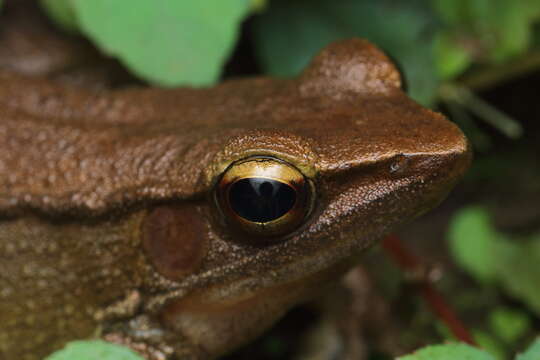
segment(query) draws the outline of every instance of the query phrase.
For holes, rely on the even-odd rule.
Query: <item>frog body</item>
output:
[[[256,337],[294,305],[315,295],[356,263],[361,252],[394,228],[436,206],[465,172],[471,158],[468,143],[460,130],[441,115],[417,105],[401,91],[399,73],[386,55],[364,39],[350,39],[331,44],[315,57],[310,66],[296,79],[257,78],[230,80],[209,89],[162,89],[143,87],[99,90],[62,85],[43,76],[28,76],[0,69],[0,319],[0,359],[39,359],[71,340],[96,336],[131,347],[149,359],[212,359]],[[219,183],[230,168],[248,162],[273,161],[297,171],[309,186],[309,200],[297,223],[267,236],[259,223],[254,233],[246,232],[219,207]]]

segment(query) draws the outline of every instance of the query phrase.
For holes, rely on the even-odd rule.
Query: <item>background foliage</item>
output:
[[[390,54],[400,65],[411,96],[419,102],[445,112],[462,127],[471,140],[477,155],[474,165],[463,185],[439,212],[444,219],[437,228],[447,229],[448,248],[424,228],[411,243],[446,269],[440,287],[464,316],[476,339],[488,352],[463,345],[442,345],[430,347],[399,359],[406,360],[433,359],[504,359],[533,344],[517,360],[540,360],[540,342],[532,343],[540,331],[540,179],[538,160],[538,103],[540,52],[540,0],[277,0],[131,1],[40,0],[44,10],[65,31],[87,37],[106,55],[118,58],[131,72],[147,82],[161,86],[209,86],[224,76],[257,73],[286,77],[297,75],[316,52],[333,40],[356,36],[368,38]],[[101,343],[77,344],[49,358],[55,360],[76,357],[83,360],[89,346],[98,351],[117,352]],[[382,288],[395,289],[387,293],[390,298],[406,280],[396,280],[389,264],[377,280]],[[439,323],[437,335],[414,344],[449,340],[451,336]],[[278,345],[272,348],[278,358],[283,355]],[[414,230],[406,230],[403,237],[414,237]],[[417,339],[425,333],[413,326]],[[419,328],[426,328],[426,321],[418,320]],[[247,55],[248,70],[242,69]],[[438,241],[438,247],[427,245]]]
[[[129,349],[103,341],[74,341],[67,345],[64,349],[53,354],[44,360],[97,360],[95,359],[104,360],[144,360],[144,359]]]

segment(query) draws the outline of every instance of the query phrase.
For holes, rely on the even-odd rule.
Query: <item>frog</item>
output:
[[[438,205],[462,177],[471,162],[470,144],[458,127],[443,116],[416,103],[402,90],[402,76],[392,61],[378,48],[365,39],[355,38],[333,42],[319,52],[299,76],[289,79],[261,77],[230,79],[210,88],[159,88],[138,85],[116,88],[75,86],[0,67],[0,359],[39,360],[73,340],[95,338],[127,346],[148,360],[215,359],[254,339],[268,329],[292,307],[330,290],[349,269],[360,262],[362,253],[387,234]]]

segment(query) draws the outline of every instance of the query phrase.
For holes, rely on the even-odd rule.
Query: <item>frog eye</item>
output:
[[[276,237],[285,235],[291,232],[302,224],[311,211],[314,192],[312,184],[297,168],[290,164],[276,158],[260,156],[247,158],[233,163],[224,172],[216,185],[215,196],[217,206],[228,225],[244,233],[266,237]]]

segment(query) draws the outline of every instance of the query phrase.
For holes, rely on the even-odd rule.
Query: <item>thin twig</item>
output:
[[[540,69],[540,51],[536,50],[527,53],[511,61],[502,64],[490,66],[484,66],[482,69],[465,76],[458,80],[461,86],[472,89],[474,91],[479,91],[487,89],[518,77]]]
[[[477,346],[473,339],[470,333],[459,319],[450,305],[446,302],[444,298],[433,286],[427,276],[423,276],[418,279],[418,288],[422,297],[437,317],[447,326],[457,339],[469,344]],[[382,241],[383,248],[404,271],[411,274],[418,274],[423,272],[424,267],[420,260],[404,246],[400,238],[395,235],[391,235]]]
[[[456,102],[467,109],[481,120],[489,124],[508,137],[514,139],[518,138],[522,135],[523,131],[522,125],[515,119],[509,116],[484,100],[469,89],[452,83],[448,83],[440,87],[440,94],[441,100],[447,103]]]

